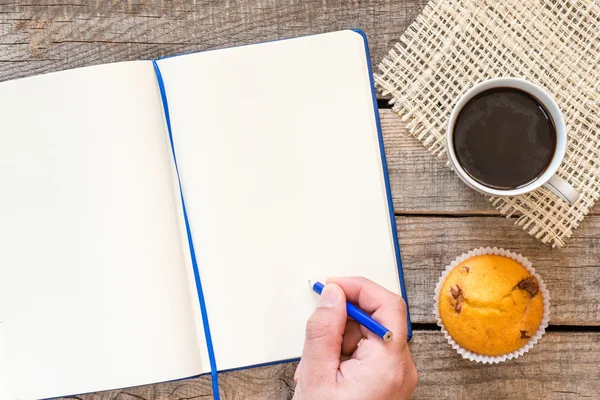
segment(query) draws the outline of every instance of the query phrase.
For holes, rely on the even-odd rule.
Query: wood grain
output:
[[[395,112],[389,109],[381,109],[379,111],[394,207],[397,214],[451,214],[474,215],[502,215],[488,202],[484,196],[466,186],[446,165],[447,157],[439,158],[433,157],[419,141],[409,135],[406,125]]]
[[[512,221],[499,217],[426,217],[409,216],[396,218],[399,239],[412,321],[419,323],[435,323],[433,311],[433,295],[435,286],[445,266],[458,256],[471,249],[483,246],[496,246],[515,251],[529,258],[547,286],[552,298],[550,323],[556,325],[600,325],[600,234],[600,216],[590,216],[575,233],[573,238],[565,248],[558,250],[550,249],[512,225]]]
[[[600,390],[600,370],[596,367],[600,361],[600,333],[547,333],[532,350],[523,357],[497,365],[481,365],[461,358],[445,341],[440,332],[418,332],[411,347],[420,378],[414,399],[567,399],[596,398]]]
[[[406,128],[406,124],[391,109],[379,109],[393,200],[396,214],[434,214],[473,215],[501,215],[499,211],[489,204],[486,197],[466,186],[446,165],[447,157],[437,158],[432,156],[418,140],[410,136]],[[596,204],[589,214],[600,214],[600,205]],[[524,237],[528,236],[525,232],[521,232]]]
[[[368,34],[373,61],[377,64],[399,39],[401,34],[424,7],[426,0],[388,1],[296,0],[291,1],[265,0],[248,1],[236,0],[224,2],[220,0],[200,1],[146,1],[142,0],[85,2],[81,0],[65,2],[38,2],[30,1],[0,1],[0,81],[59,70],[102,63],[142,59],[150,59],[177,54],[253,43],[349,28],[361,28]]]
[[[66,2],[40,3],[31,1],[0,1],[0,81],[100,63],[152,58],[355,27],[362,28],[369,37],[373,66],[378,63],[424,6],[425,0],[386,1],[378,0],[348,2],[340,0],[177,1],[173,2],[140,0],[87,2],[80,0]],[[467,188],[444,166],[445,160],[432,158],[417,140],[407,136],[405,125],[391,110],[383,109],[381,115],[393,196],[397,214],[398,230],[413,322],[432,323],[433,288],[444,266],[458,254],[480,245],[495,245],[516,250],[530,258],[550,289],[552,296],[551,323],[557,325],[600,325],[600,234],[600,216],[589,216],[563,250],[551,250],[514,226],[487,203],[485,198]],[[562,399],[596,397],[600,392],[600,332],[551,332],[527,356],[496,366],[483,366],[463,360],[450,348],[439,332],[416,331],[411,347],[420,375],[420,383],[415,394],[416,399],[506,398],[523,399],[551,398]],[[295,363],[220,374],[222,399],[289,399],[293,396]],[[156,399],[181,400],[212,398],[209,376],[200,378],[73,397],[86,400],[107,399],[145,400]],[[592,213],[600,214],[598,205]]]
[[[481,365],[461,358],[444,339],[440,332],[430,331],[416,331],[410,346],[419,374],[419,381],[414,399],[479,399],[494,398],[523,400],[530,399],[565,399],[596,398],[600,390],[600,333],[586,332],[548,332],[533,349],[523,357],[497,365]],[[294,389],[293,377],[296,362],[272,366],[220,374],[220,393],[223,400],[245,399],[268,400],[292,399]],[[184,400],[212,398],[210,377],[205,376],[194,379],[79,396],[80,400]]]

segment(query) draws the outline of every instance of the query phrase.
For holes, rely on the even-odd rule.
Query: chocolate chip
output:
[[[532,298],[539,292],[539,286],[537,280],[533,277],[528,277],[519,282],[517,286],[520,290],[523,290],[528,292]]]
[[[521,339],[528,339],[531,337],[527,335],[527,331],[525,330],[520,330],[521,335]]]
[[[465,266],[461,268],[461,269],[467,273],[469,273],[470,269],[469,267]]]
[[[463,293],[460,287],[459,288],[457,284],[456,288],[452,287],[450,288],[450,292],[453,298],[456,299],[457,303],[455,306],[455,311],[459,313],[461,312],[462,306],[463,301],[464,303],[464,298]]]
[[[456,288],[451,287],[450,290],[451,294],[454,299],[456,299],[460,296],[462,295],[462,291],[457,285]]]

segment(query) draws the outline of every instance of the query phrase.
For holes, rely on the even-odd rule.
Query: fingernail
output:
[[[320,298],[319,307],[333,307],[337,300],[339,295],[338,290],[336,286],[332,284],[326,284],[323,289]]]
[[[299,375],[301,370],[302,362],[300,361],[296,369],[294,376],[294,380],[297,384],[299,377]]]

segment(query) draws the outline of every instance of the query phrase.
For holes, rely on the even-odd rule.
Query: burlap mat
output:
[[[530,194],[509,198],[490,197],[489,201],[507,217],[516,213],[520,215],[516,223],[536,238],[555,247],[562,247],[599,197],[600,189],[600,5],[593,0],[577,1],[504,1],[436,0],[429,3],[382,62],[374,81],[384,95],[391,94],[393,108],[408,124],[409,132],[424,144],[433,155],[445,158],[445,129],[453,106],[463,93],[480,81],[495,77],[508,76],[525,78],[539,85],[552,94],[564,114],[569,138],[565,158],[557,174],[572,184],[581,195],[576,205],[570,206],[543,187]]]

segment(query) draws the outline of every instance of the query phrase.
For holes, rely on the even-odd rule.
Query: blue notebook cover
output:
[[[373,78],[369,48],[366,34],[361,29],[351,29],[363,38],[364,42],[366,58],[370,80],[373,110],[377,127],[378,139],[387,198],[398,273],[402,295],[407,306],[407,320],[408,330],[407,340],[410,341],[412,337],[412,331],[401,258],[396,226],[395,218],[383,139],[377,103],[376,92]],[[200,308],[202,314],[203,326],[207,344],[211,368],[211,375],[214,399],[219,399],[218,384],[218,372],[227,372],[296,361],[300,358],[281,360],[273,362],[246,366],[238,368],[223,370],[218,369],[212,343],[209,320],[194,248],[194,244],[181,185],[179,185],[181,202],[190,253]],[[153,60],[153,63],[160,92],[169,136],[172,154],[179,179],[179,173],[173,140],[168,103],[165,86],[157,60]],[[177,55],[163,58],[179,57]]]

